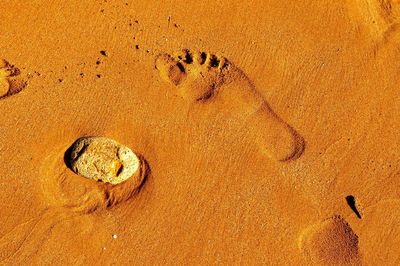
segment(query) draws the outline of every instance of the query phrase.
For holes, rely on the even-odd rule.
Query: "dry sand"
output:
[[[398,157],[400,119],[399,71],[400,67],[400,3],[395,0],[315,1],[72,1],[1,1],[0,10],[0,168],[1,201],[0,206],[0,265],[347,265],[400,265],[400,161]],[[142,185],[133,191],[128,181],[119,185],[111,186],[78,176],[65,164],[65,151],[82,136],[102,136],[114,139],[130,148],[146,161]]]

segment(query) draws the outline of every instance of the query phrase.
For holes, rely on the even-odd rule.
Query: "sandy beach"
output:
[[[400,162],[396,152],[400,144],[400,74],[400,2],[396,0],[318,1],[110,1],[51,1],[36,0],[32,1],[2,1],[0,9],[0,238],[0,265],[400,265]]]

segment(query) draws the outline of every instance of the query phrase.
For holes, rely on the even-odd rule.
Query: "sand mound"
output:
[[[313,225],[303,231],[299,241],[299,246],[310,260],[310,261],[316,265],[361,265],[359,253],[358,238],[345,220],[339,216],[335,216]]]

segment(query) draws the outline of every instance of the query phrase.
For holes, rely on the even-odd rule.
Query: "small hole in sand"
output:
[[[216,56],[212,56],[210,60],[210,66],[213,67],[218,67],[220,62],[220,61]]]
[[[191,64],[193,61],[193,59],[191,54],[188,50],[186,53],[184,62],[188,64]]]
[[[200,65],[201,65],[205,63],[207,56],[208,55],[204,52],[202,52],[200,56],[200,63],[199,61]]]
[[[346,195],[346,200],[348,204],[353,211],[357,216],[360,220],[362,218],[361,215],[357,209],[356,204],[355,197],[352,195],[348,195],[347,197]]]

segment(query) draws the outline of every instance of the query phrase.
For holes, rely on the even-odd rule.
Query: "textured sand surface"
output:
[[[400,161],[397,157],[400,143],[400,74],[400,2],[393,0],[319,1],[43,1],[3,1],[0,6],[0,232],[0,265],[344,265],[400,265]],[[143,157],[141,186],[132,179],[115,186],[86,179],[74,173],[65,163],[65,153],[72,143],[83,136],[104,136],[122,143]]]

